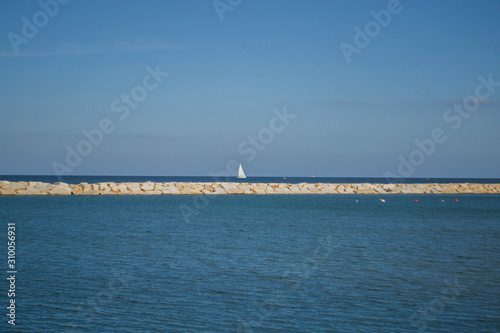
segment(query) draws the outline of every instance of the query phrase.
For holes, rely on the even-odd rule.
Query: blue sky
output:
[[[500,177],[500,103],[500,44],[499,1],[361,1],[219,0],[219,14],[211,1],[70,1],[62,5],[54,0],[42,0],[43,7],[38,1],[1,1],[0,6],[0,160],[0,174],[16,174],[131,175],[203,175],[224,170],[231,159],[242,163],[248,176],[360,176],[383,177],[388,175],[422,177]],[[144,91],[143,80],[149,73],[147,68],[169,73],[157,83],[124,119],[112,107],[112,102],[124,95]],[[348,62],[341,48],[342,42],[356,48],[356,26],[365,34],[367,26],[377,30],[368,31],[369,44],[359,46]],[[94,145],[82,134],[82,130],[93,131],[107,117],[114,128]],[[270,129],[270,121],[284,110],[293,117],[277,131]],[[454,104],[463,105],[466,98],[474,110],[463,115],[447,112]],[[372,13],[390,13],[390,21],[383,26],[375,21]],[[88,154],[67,162],[68,151],[79,151]],[[436,142],[431,134],[436,129],[441,129],[444,142]],[[480,76],[492,82],[489,87],[481,86]],[[257,138],[259,149],[251,145],[249,136]],[[38,30],[35,34],[26,27],[26,20]],[[420,149],[415,140],[429,144]],[[256,150],[251,160],[249,149]]]

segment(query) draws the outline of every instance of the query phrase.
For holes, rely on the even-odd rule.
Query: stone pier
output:
[[[229,195],[267,195],[290,194],[496,194],[500,193],[500,184],[457,183],[401,184],[348,183],[301,183],[297,184],[285,183],[245,183],[223,182],[156,182],[122,183],[104,182],[92,184],[87,183],[71,184],[60,182],[54,184],[39,182],[18,182],[0,181],[0,195]]]

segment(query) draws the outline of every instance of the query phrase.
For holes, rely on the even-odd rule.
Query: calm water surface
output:
[[[68,175],[58,177],[53,175],[0,175],[0,180],[17,181],[38,181],[51,183],[60,182],[65,182],[71,184],[78,184],[82,182],[94,183],[105,182],[145,182],[149,181],[156,182],[233,182],[245,183],[247,182],[254,183],[260,182],[269,183],[303,183],[301,182],[313,183],[413,183],[500,183],[500,178],[405,178],[389,179],[378,177],[258,177],[248,176],[244,179],[239,179],[236,177],[212,176],[90,176]]]
[[[500,331],[500,195],[460,195],[458,204],[454,196],[440,195],[357,196],[353,195],[229,196],[82,196],[0,197],[1,236],[6,244],[7,222],[15,222],[17,230],[17,303],[16,332],[237,332],[491,332]],[[8,331],[5,306],[0,330]],[[7,252],[5,245],[0,257],[5,268]],[[6,306],[8,299],[2,291],[2,303]],[[4,278],[4,291],[9,288]]]

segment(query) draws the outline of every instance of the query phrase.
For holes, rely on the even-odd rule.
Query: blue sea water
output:
[[[228,196],[24,196],[0,197],[0,217],[3,248],[0,252],[2,267],[1,317],[0,331],[27,332],[429,332],[500,332],[500,195],[459,195],[457,203],[451,195],[416,195],[368,196],[346,195]],[[16,329],[7,324],[7,222],[16,224]]]
[[[71,184],[78,184],[82,182],[92,183],[107,182],[145,182],[149,181],[156,182],[242,182],[259,183],[257,182],[267,183],[356,183],[458,183],[500,183],[500,178],[406,178],[388,179],[381,177],[259,177],[255,177],[251,176],[244,179],[238,179],[237,177],[215,176],[113,176],[97,175],[93,176],[83,175],[66,175],[62,176],[48,175],[0,175],[0,180],[17,181],[38,181],[50,183],[61,182],[65,182]]]

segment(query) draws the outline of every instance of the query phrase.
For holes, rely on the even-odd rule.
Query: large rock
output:
[[[168,184],[164,184],[165,189],[168,190],[178,190],[178,187],[173,183],[166,183]]]
[[[220,183],[219,185],[221,188],[225,190],[232,189],[236,188],[237,190],[238,183]]]
[[[100,192],[99,191],[89,190],[84,192],[80,195],[100,195]]]
[[[243,191],[245,192],[247,191],[251,191],[251,186],[247,184],[243,185],[239,185],[238,188]]]
[[[140,195],[144,194],[144,192],[141,188],[140,184],[138,183],[127,183],[127,188],[132,194],[136,195]]]
[[[170,189],[162,190],[162,192],[163,194],[168,195],[176,195],[181,194],[179,190],[176,188],[168,188]]]
[[[131,190],[137,190],[137,189],[141,190],[141,185],[137,183],[128,183],[126,184],[128,189]]]
[[[144,195],[161,195],[163,194],[162,191],[158,190],[150,190],[148,191],[144,191]]]
[[[304,192],[305,189],[307,193],[307,191],[314,193],[316,193],[320,191],[314,184],[306,184],[302,186],[298,186],[301,187]]]
[[[320,188],[320,193],[323,194],[338,194],[338,193],[334,188],[330,187],[326,188]]]
[[[82,193],[84,193],[92,190],[92,186],[89,184],[85,182],[84,183],[80,183],[79,186],[82,190]]]
[[[109,188],[107,188],[107,189],[99,191],[100,193],[100,195],[114,195],[118,193],[116,193]]]
[[[244,194],[244,191],[240,189],[235,187],[236,188],[229,188],[225,189],[226,193],[229,194]]]
[[[381,185],[381,187],[384,191],[389,192],[393,191],[391,190],[398,187],[396,185],[391,183],[392,184],[387,184]]]
[[[31,194],[36,195],[45,195],[48,193],[46,192],[45,192],[35,187],[29,186],[28,186],[26,190],[27,192],[28,190]]]
[[[192,188],[188,187],[182,189],[181,194],[188,195],[196,195],[203,194],[201,190],[199,189]]]
[[[442,186],[442,188],[441,193],[448,194],[453,194],[457,193],[458,188],[452,184],[446,184]]]
[[[254,184],[251,188],[252,191],[256,191],[257,190],[261,191],[265,191],[267,187],[267,185],[263,184]]]
[[[77,195],[82,194],[82,188],[78,185],[70,185],[70,187],[72,190],[72,194]]]
[[[161,191],[164,190],[168,189],[168,186],[166,186],[162,183],[156,183],[155,186],[155,188],[153,189]]]
[[[33,195],[33,193],[27,190],[17,190],[17,194],[20,195]]]
[[[273,187],[269,186],[267,186],[265,190],[265,193],[268,194],[276,194]]]
[[[197,189],[201,191],[202,190],[206,187],[205,186],[203,183],[195,183],[191,184],[191,182],[189,188]]]
[[[210,189],[206,189],[202,190],[203,194],[208,195],[223,195],[228,194],[224,189],[220,188],[214,188],[210,187]]]
[[[144,191],[149,191],[154,190],[155,186],[155,184],[151,182],[147,182],[142,184],[141,189]]]
[[[369,188],[363,188],[359,189],[360,188],[353,190],[355,194],[374,194],[377,193],[373,190]]]
[[[116,187],[117,190],[119,191],[123,190],[127,190],[127,185],[122,183],[121,184],[117,184]]]
[[[416,190],[410,187],[405,187],[400,190],[400,193],[405,194],[416,194],[417,192]]]
[[[52,188],[48,193],[50,195],[71,195],[72,193],[72,188],[66,185],[59,184]]]
[[[384,191],[385,189],[387,193],[392,194],[397,194],[401,193],[401,188],[397,186],[394,186],[390,187],[383,187]]]
[[[491,194],[495,193],[499,193],[494,185],[485,185],[484,188],[486,192],[487,193],[491,193]]]
[[[11,189],[6,189],[2,188],[1,190],[0,188],[0,195],[15,195],[17,194],[16,191],[15,191]]]
[[[36,185],[35,184],[35,188],[40,189],[42,191],[46,191],[46,192],[53,188],[54,186],[54,185],[47,183],[40,183]]]
[[[98,183],[99,187],[99,190],[102,192],[110,191],[111,189],[109,188],[109,184],[104,182],[102,183]]]
[[[220,195],[225,195],[229,193],[225,192],[227,191],[221,188],[216,188],[213,193],[213,194]]]
[[[119,189],[118,185],[115,183],[109,183],[108,185],[111,190],[112,191],[116,193],[118,193]]]
[[[354,188],[353,188],[349,186],[350,187],[345,187],[344,192],[346,194],[355,194],[355,192]]]
[[[27,188],[27,184],[24,184],[20,182],[11,182],[9,187],[13,190],[22,190]]]
[[[387,190],[386,192],[382,187],[378,186],[376,186],[375,188],[374,186],[374,191],[380,194],[387,194]]]

